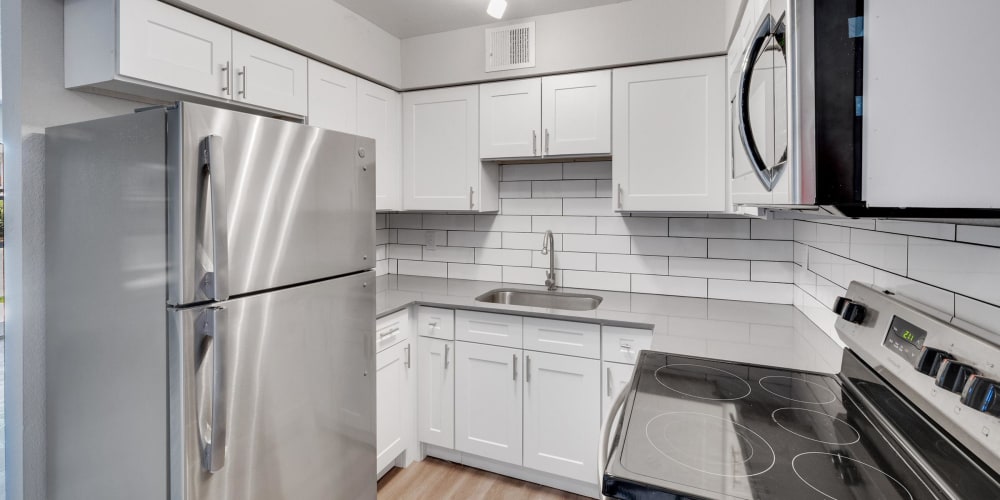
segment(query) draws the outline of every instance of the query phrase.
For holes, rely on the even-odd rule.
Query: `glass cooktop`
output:
[[[604,494],[619,498],[685,498],[906,499],[921,500],[935,497],[917,474],[905,463],[847,395],[835,377],[763,367],[644,351],[637,363],[638,376],[633,397],[629,399],[625,415],[604,480]]]

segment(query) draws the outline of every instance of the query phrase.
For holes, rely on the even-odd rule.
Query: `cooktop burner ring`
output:
[[[833,461],[842,461],[847,460],[852,464],[856,464],[864,467],[883,476],[887,479],[892,481],[898,487],[898,491],[907,495],[907,497],[913,500],[913,496],[905,486],[898,480],[880,469],[862,461],[844,455],[825,452],[804,452],[794,456],[791,462],[792,468],[796,475],[804,484],[824,497],[833,500],[841,500],[836,497],[828,494],[816,487],[804,478],[800,472],[796,464],[802,457],[807,456],[824,455],[829,457]]]
[[[761,377],[758,381],[758,385],[767,392],[777,397],[798,403],[811,404],[828,404],[836,402],[838,399],[835,393],[827,387],[820,384],[799,378],[776,375]],[[771,390],[765,385],[765,380],[770,379],[785,379],[793,382],[800,382],[809,386],[817,388],[822,391],[829,394],[829,400],[821,401],[807,401],[790,397]]]
[[[739,478],[757,476],[766,473],[772,469],[776,463],[776,454],[770,443],[759,434],[746,426],[718,416],[697,412],[681,411],[679,412],[667,412],[659,414],[648,421],[645,426],[646,437],[650,444],[662,455],[669,460],[690,470],[700,473],[720,477]],[[765,446],[770,454],[770,463],[762,470],[750,473],[737,474],[722,473],[701,469],[687,463],[673,456],[658,445],[651,434],[651,426],[659,419],[679,415],[695,416],[702,420],[708,419],[721,422],[724,426],[729,425],[733,426],[732,432],[741,443],[745,443],[750,450],[740,463],[745,464],[755,455],[758,448],[753,446],[752,441],[740,431],[748,433]]]
[[[742,378],[728,371],[704,365],[688,363],[675,363],[666,365],[657,369],[654,374],[654,379],[661,385],[670,390],[689,397],[705,400],[714,401],[729,401],[742,399],[749,395],[752,391],[750,384]],[[666,369],[675,368],[677,367],[694,367],[698,369],[716,372],[728,380],[730,379],[741,382],[744,387],[746,392],[736,397],[709,397],[701,396],[680,390],[665,383],[661,378],[660,371]],[[669,379],[668,375],[663,377]]]
[[[857,429],[851,424],[844,420],[820,411],[804,408],[798,408],[786,407],[774,410],[771,414],[772,421],[784,430],[799,437],[815,442],[831,445],[844,446],[854,444],[860,441],[861,437]],[[792,429],[781,422],[778,417],[779,412],[808,412],[816,414],[829,419],[833,422],[834,427],[840,429],[842,432],[833,431],[836,434],[842,434],[846,431],[850,431],[852,437],[848,440],[837,442],[827,441],[815,438]]]

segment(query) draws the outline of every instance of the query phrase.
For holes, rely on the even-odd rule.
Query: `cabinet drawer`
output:
[[[612,362],[634,364],[640,350],[651,348],[652,334],[651,330],[609,326],[603,326],[602,341],[603,360]]]
[[[417,321],[417,335],[422,336],[450,340],[454,340],[455,336],[455,326],[454,311],[450,309],[421,306],[418,308]]]
[[[600,355],[600,325],[595,324],[534,318],[524,318],[524,349],[598,359]]]
[[[387,348],[392,346],[407,338],[409,326],[408,324],[409,314],[408,308],[376,320],[376,333],[375,340],[376,352],[380,352]]]
[[[456,314],[456,335],[457,340],[508,347],[520,349],[522,345],[522,318],[518,316],[458,310]]]

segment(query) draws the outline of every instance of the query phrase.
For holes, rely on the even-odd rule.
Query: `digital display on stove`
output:
[[[915,362],[924,344],[927,334],[926,330],[924,330],[898,316],[894,316],[892,320],[883,345],[911,362]]]

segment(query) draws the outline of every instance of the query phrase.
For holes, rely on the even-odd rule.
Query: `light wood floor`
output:
[[[405,469],[395,468],[388,472],[378,483],[378,500],[436,500],[440,499],[485,500],[587,500],[585,497],[562,491],[433,458],[428,456],[424,461],[414,463]]]

